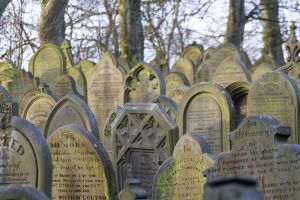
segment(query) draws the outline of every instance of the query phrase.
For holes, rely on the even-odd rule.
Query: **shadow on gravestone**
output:
[[[149,103],[157,103],[161,104],[164,108],[166,112],[167,112],[174,122],[176,122],[176,119],[178,107],[176,103],[171,99],[163,95],[160,95],[150,100]]]
[[[75,83],[76,87],[77,90],[80,96],[82,96],[85,101],[87,101],[87,82],[83,72],[82,73],[81,69],[80,69],[73,67],[67,69],[67,74],[72,77]]]
[[[252,178],[248,177],[249,178],[243,177],[222,177],[217,179],[209,181],[205,184],[205,191],[203,199],[206,200],[264,200],[262,191],[258,190],[256,182],[256,180]]]
[[[67,75],[61,75],[57,79],[53,79],[55,80],[54,87],[49,89],[52,89],[53,93],[53,95],[59,99],[67,95],[75,95],[81,98],[82,99],[84,99],[84,97],[79,94],[77,90],[75,81],[74,80],[71,76]]]
[[[201,134],[190,134],[188,133],[180,138],[174,149],[173,156],[171,157],[162,164],[158,170],[155,177],[152,190],[153,194],[153,200],[197,200],[202,199],[203,193],[203,187],[207,179],[202,174],[204,170],[210,167],[214,164],[214,155],[212,155],[208,144],[202,136]]]
[[[0,86],[0,113],[8,113],[13,115],[17,114],[14,112],[18,109],[16,107],[15,109],[15,104],[13,104],[12,98],[8,91],[1,85]]]
[[[96,137],[83,128],[75,124],[69,124],[58,129],[51,134],[47,139],[53,160],[53,172],[52,195],[52,200],[71,199],[77,199],[117,200],[117,186],[115,176],[111,162],[105,150]]]
[[[35,188],[32,187],[28,185],[22,184],[9,184],[11,185],[4,186],[0,186],[0,199],[3,200],[50,200],[46,195]]]
[[[130,178],[132,179],[126,179],[125,184],[124,182],[124,187],[120,193],[118,195],[118,199],[121,200],[136,200],[147,199],[147,194],[145,190],[141,187],[141,183],[139,179],[134,179]]]

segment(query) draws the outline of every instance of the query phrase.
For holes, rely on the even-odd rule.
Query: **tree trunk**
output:
[[[0,18],[1,18],[6,8],[11,1],[12,0],[0,0]]]
[[[262,17],[265,23],[263,31],[263,36],[264,46],[262,52],[262,54],[271,56],[278,65],[281,66],[284,64],[284,60],[282,46],[283,41],[282,40],[282,36],[280,30],[279,20],[278,16],[279,4],[278,0],[261,0],[260,2],[262,9]]]
[[[225,35],[225,39],[224,37],[225,42],[230,42],[234,44],[239,47],[242,47],[243,38],[245,22],[245,17],[244,0],[230,0],[229,14],[228,16],[227,29]]]
[[[59,46],[61,45],[65,37],[65,23],[64,19],[65,9],[68,3],[68,0],[42,0],[42,10],[40,19],[39,30],[39,34],[40,44],[42,45],[46,43],[53,43]]]
[[[119,3],[120,30],[121,32],[120,40],[121,52],[121,57],[127,61],[131,65],[137,60],[143,60],[144,55],[143,50],[144,52],[144,42],[143,29],[141,21],[141,9],[140,11],[141,4],[140,0],[120,0]]]

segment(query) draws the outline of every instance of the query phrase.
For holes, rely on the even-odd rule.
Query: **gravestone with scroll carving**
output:
[[[113,136],[113,162],[116,174],[117,174],[118,185],[119,191],[123,188],[125,180],[129,178],[136,178],[140,179],[142,187],[145,189],[151,199],[151,189],[155,174],[158,168],[168,157],[172,155],[172,152],[178,137],[175,123],[173,121],[164,110],[162,106],[158,104],[148,103],[131,103],[125,105],[112,124]]]
[[[204,138],[206,139],[210,146],[212,152],[216,153],[224,151],[229,150],[229,143],[228,132],[234,128],[235,119],[235,115],[234,106],[231,98],[228,92],[218,85],[213,83],[198,83],[190,88],[185,94],[184,98],[181,103],[178,110],[177,123],[179,130],[179,135],[181,136],[187,132],[192,133],[202,133]]]
[[[172,67],[172,72],[177,72],[183,74],[187,79],[189,83],[189,85],[193,85],[195,82],[194,77],[195,72],[193,64],[190,60],[182,58],[178,58],[180,59],[176,60]]]
[[[124,88],[125,88],[124,99],[124,103],[130,102],[133,103],[144,103],[149,102],[149,100],[159,95],[164,95],[166,91],[165,81],[164,80],[162,72],[156,68],[144,62],[141,62],[138,64],[129,71],[125,79],[125,83]]]
[[[149,103],[158,103],[162,105],[167,113],[171,118],[175,123],[176,121],[176,119],[178,107],[176,103],[171,99],[163,95],[160,95],[150,100]]]
[[[178,106],[183,98],[184,94],[188,89],[190,85],[187,79],[183,74],[176,72],[172,72],[165,77],[166,87],[166,96],[170,98],[177,103]]]
[[[160,167],[157,172],[155,179],[153,183],[153,200],[197,200],[202,198],[204,192],[203,187],[207,179],[203,176],[202,172],[213,165],[214,160],[209,147],[207,143],[201,135],[202,134],[186,134],[180,138],[174,149],[173,156],[164,162]]]
[[[65,96],[66,95],[75,95],[81,97],[81,96],[78,92],[76,88],[76,84],[74,80],[71,76],[67,75],[60,75],[56,80],[53,89],[53,95],[59,99]]]
[[[300,132],[299,128],[300,122],[300,114],[299,110],[300,96],[300,92],[294,80],[282,73],[276,72],[268,72],[255,81],[250,89],[247,99],[247,115],[269,115],[274,117],[283,125],[291,128],[291,137],[289,137],[289,143],[300,143]]]
[[[69,199],[86,199],[109,200],[117,200],[117,188],[113,168],[108,156],[101,143],[90,132],[75,124],[69,124],[58,129],[48,136],[47,140],[53,160],[53,171],[52,194],[52,200]]]
[[[291,135],[290,128],[281,126],[279,122],[270,116],[247,116],[236,130],[229,134],[232,144],[232,151],[220,154],[214,166],[205,172],[205,173],[209,181],[219,177],[229,176],[252,177],[256,178],[260,189],[264,192],[264,199],[299,199],[300,195],[300,156],[299,158],[300,145],[292,144],[287,144],[288,138]]]
[[[31,59],[31,64],[30,62],[29,70],[33,75],[35,77],[39,77],[42,83],[44,83],[48,84],[51,90],[53,91],[55,80],[61,75],[65,74],[66,72],[66,60],[64,55],[61,49],[55,45],[53,44],[46,44],[41,46],[37,52],[35,53]]]
[[[29,185],[23,184],[8,184],[10,185],[0,186],[0,199],[3,200],[49,200],[49,199],[45,194],[33,187]]]
[[[101,130],[100,126],[104,124],[106,118],[112,109],[116,106],[123,106],[124,90],[123,85],[125,73],[123,69],[119,67],[117,62],[115,58],[112,53],[106,52],[102,57],[97,65],[96,65],[89,81],[88,96],[88,104],[95,116],[99,124],[98,130]]]
[[[25,119],[26,119],[36,126],[42,131],[44,130],[44,126],[48,116],[48,113],[56,103],[56,99],[55,97],[51,95],[51,91],[46,87],[45,87],[40,86],[35,89],[36,90],[30,91],[33,96],[32,96],[27,99],[26,100],[26,104],[20,116],[21,116]]]
[[[46,123],[45,124],[44,134],[46,138],[52,133],[59,128],[65,125],[72,124],[76,124],[86,129],[91,133],[98,138],[99,137],[99,133],[96,119],[86,103],[78,97],[73,95],[67,95],[58,101],[52,108],[48,114]]]

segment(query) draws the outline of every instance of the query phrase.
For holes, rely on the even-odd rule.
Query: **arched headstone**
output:
[[[190,60],[194,66],[194,68],[197,68],[200,64],[202,60],[203,56],[204,50],[203,46],[199,44],[194,44],[190,45],[186,48],[184,50],[181,55],[182,58]]]
[[[167,113],[171,118],[175,123],[176,121],[176,119],[178,107],[176,103],[171,99],[163,95],[160,95],[150,100],[149,103],[158,103],[162,105]]]
[[[53,91],[53,95],[59,99],[65,96],[66,95],[75,95],[81,97],[76,88],[76,84],[74,80],[71,76],[67,75],[62,75],[55,79],[56,80],[52,91]]]
[[[172,72],[165,77],[166,87],[166,96],[170,98],[174,101],[179,105],[181,101],[183,98],[184,94],[188,89],[190,85],[188,81],[184,75],[180,73],[176,72]]]
[[[182,58],[178,58],[180,59],[176,60],[172,67],[172,72],[177,72],[183,74],[187,79],[189,83],[189,85],[193,85],[195,83],[194,76],[195,72],[193,64],[190,60]]]
[[[78,69],[74,67],[70,67],[72,68],[68,68],[67,73],[67,74],[73,78],[75,82],[76,88],[79,94],[86,99],[87,95],[87,83],[84,75],[80,68]]]

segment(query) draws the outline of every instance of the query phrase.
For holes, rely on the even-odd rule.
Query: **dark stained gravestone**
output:
[[[300,133],[299,127],[300,123],[300,111],[299,113],[300,94],[299,90],[294,80],[282,73],[276,72],[268,72],[255,81],[250,89],[247,99],[247,115],[269,115],[274,117],[283,125],[291,128],[291,137],[289,137],[289,143],[298,143],[299,145],[300,139],[299,135]]]
[[[124,87],[123,85],[125,73],[123,69],[119,67],[115,58],[112,53],[106,52],[102,57],[99,62],[95,67],[90,79],[89,78],[88,99],[88,104],[90,108],[93,112],[97,120],[99,126],[98,129],[101,130],[100,126],[104,124],[106,118],[112,109],[116,106],[122,106],[124,97]]]
[[[124,95],[124,103],[130,102],[135,103],[144,103],[149,102],[149,100],[159,95],[164,95],[166,91],[165,81],[164,80],[162,72],[149,64],[142,62],[138,64],[129,71],[125,79],[125,83],[124,88],[125,88]]]
[[[201,133],[206,140],[209,144],[212,152],[217,153],[224,151],[229,150],[229,143],[228,132],[234,128],[235,119],[235,115],[234,106],[230,96],[228,92],[220,86],[216,84],[212,83],[198,83],[190,88],[185,94],[184,98],[181,103],[178,110],[177,123],[179,130],[179,137],[188,132],[191,133]]]
[[[220,64],[217,67],[215,72],[212,78],[212,81],[220,85],[224,88],[225,88],[232,84],[232,83],[239,82],[251,82],[251,74],[244,63],[240,60],[232,56],[226,59]]]
[[[202,60],[204,51],[204,49],[202,45],[194,43],[194,44],[189,45],[187,48],[185,48],[181,55],[181,58],[187,59],[191,61],[194,66],[194,68],[197,68],[200,64]]]
[[[195,83],[194,76],[195,72],[193,64],[190,60],[182,58],[178,58],[180,59],[176,60],[172,67],[172,72],[177,72],[183,74],[187,79],[189,83],[189,85],[193,85]]]
[[[147,199],[147,194],[145,190],[141,187],[141,183],[139,179],[127,179],[125,182],[123,190],[120,192],[118,196],[119,200],[136,200]]]
[[[86,129],[98,138],[99,137],[99,133],[96,119],[86,103],[78,97],[73,95],[67,95],[61,99],[56,103],[52,109],[48,114],[47,120],[45,124],[44,134],[46,138],[52,133],[59,128],[65,125],[72,124],[76,124]]]
[[[26,120],[18,117],[11,117],[5,113],[1,113],[1,121],[0,138],[1,142],[0,147],[1,154],[0,165],[0,185],[15,184],[27,184],[37,188],[51,198],[52,161],[51,163],[51,158],[47,143],[42,134],[35,126]]]
[[[174,149],[173,156],[164,162],[157,171],[155,179],[153,183],[153,200],[198,200],[202,198],[204,192],[203,187],[207,179],[203,176],[202,172],[206,169],[212,166],[214,162],[210,149],[207,143],[201,135],[202,134],[186,134],[180,138]]]
[[[8,184],[10,185],[0,186],[0,199],[3,200],[49,200],[49,199],[45,194],[33,187],[25,184]]]
[[[52,92],[53,90],[53,95],[59,99],[65,96],[66,95],[75,95],[81,97],[81,96],[78,92],[76,88],[76,84],[74,80],[71,76],[67,75],[60,75],[56,80]]]
[[[42,131],[44,130],[44,126],[48,116],[48,113],[56,103],[56,99],[55,97],[51,95],[51,91],[46,87],[45,87],[40,86],[35,89],[36,90],[30,91],[33,96],[29,97],[25,94],[28,98],[26,101],[26,106],[25,104],[24,109],[22,112],[20,116],[21,116],[25,119],[26,119],[36,126]]]
[[[30,62],[29,70],[33,75],[34,77],[38,77],[40,78],[42,83],[50,84],[49,85],[50,88],[53,92],[54,83],[55,85],[55,80],[61,75],[62,75],[66,73],[66,60],[64,55],[61,49],[55,45],[53,44],[46,44],[41,46],[37,52],[35,53],[31,59],[31,64]]]
[[[205,186],[204,200],[255,200],[263,200],[263,195],[262,191],[258,190],[256,181],[252,178],[253,179],[249,178],[238,177],[232,176],[234,177],[225,177],[214,180],[208,181]]]
[[[117,174],[119,192],[123,187],[126,179],[131,178],[136,178],[140,179],[142,187],[144,188],[151,199],[151,189],[155,174],[158,168],[162,163],[165,160],[172,155],[173,149],[178,138],[176,125],[166,112],[164,110],[162,106],[158,104],[148,103],[134,103],[130,104],[126,104],[117,116],[112,124],[113,136],[113,151],[114,157],[113,162],[116,174]]]
[[[176,103],[171,99],[163,95],[160,95],[150,100],[149,103],[157,103],[161,104],[167,113],[171,117],[174,122],[176,122],[176,119],[178,107]]]
[[[112,165],[105,150],[102,145],[97,139],[97,138],[83,128],[75,124],[69,124],[58,129],[51,134],[47,139],[53,161],[53,171],[52,194],[52,200],[71,199],[83,199],[112,200],[117,200],[117,186]]]
[[[1,85],[0,86],[0,113],[7,113],[12,114],[13,107],[13,103],[12,98],[8,91]]]
[[[288,138],[291,135],[290,128],[281,126],[277,120],[269,116],[247,116],[235,131],[230,133],[230,137],[232,145],[232,150],[229,152],[219,154],[219,156],[214,167],[208,169],[205,173],[209,181],[219,177],[229,176],[252,177],[256,178],[258,183],[259,188],[264,192],[264,199],[289,199],[294,200],[299,199],[300,191],[300,156],[299,158],[300,145],[292,144],[287,144]]]
[[[99,136],[100,140],[103,144],[103,145],[109,156],[112,161],[113,157],[113,151],[112,153],[113,147],[113,141],[112,128],[111,126],[114,120],[118,114],[122,109],[122,107],[116,106],[118,107],[113,108],[109,114],[108,115],[103,125],[101,133],[102,135]]]
[[[165,77],[166,87],[166,96],[170,98],[174,101],[179,105],[181,101],[183,98],[184,94],[188,89],[190,85],[187,79],[183,74],[176,72],[172,72]]]
[[[84,97],[85,100],[87,96],[87,83],[85,77],[83,73],[80,69],[73,67],[70,68],[68,68],[67,73],[68,75],[72,77],[75,82],[76,88],[80,96]]]

